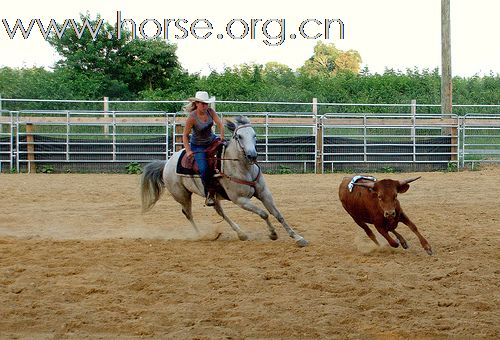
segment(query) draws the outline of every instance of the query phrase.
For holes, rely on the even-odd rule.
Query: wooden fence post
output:
[[[178,151],[182,149],[183,148],[182,139],[182,138],[184,127],[181,123],[179,123],[179,122],[175,124],[175,151]]]
[[[451,64],[451,51],[450,6],[450,0],[441,0],[441,57],[442,61],[441,76],[441,115],[448,115],[452,113],[452,81],[453,83]]]
[[[36,166],[35,159],[34,138],[34,134],[33,136],[34,129],[33,124],[27,122],[26,127],[26,133],[27,151],[28,169],[28,173],[36,173]]]

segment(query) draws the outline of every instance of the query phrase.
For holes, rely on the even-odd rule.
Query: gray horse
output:
[[[246,210],[256,213],[267,223],[270,239],[276,240],[278,236],[275,229],[269,220],[269,213],[252,203],[250,198],[255,197],[261,201],[266,209],[280,222],[288,233],[301,248],[309,243],[291,228],[275,205],[272,195],[257,164],[256,139],[256,134],[247,117],[240,116],[234,122],[226,120],[226,125],[232,133],[232,137],[226,146],[222,161],[222,171],[218,180],[220,184],[225,190],[229,199],[235,204]],[[176,169],[182,150],[173,154],[169,161],[155,161],[145,166],[141,181],[142,208],[144,212],[150,210],[159,199],[166,187],[175,200],[181,204],[183,213],[190,222],[197,232],[199,232],[192,215],[192,202],[191,197],[193,193],[203,196],[204,192],[200,177],[188,177],[177,174]],[[223,197],[217,193],[216,198],[215,210],[232,228],[237,234],[240,240],[248,240],[247,235],[223,211],[220,201]]]

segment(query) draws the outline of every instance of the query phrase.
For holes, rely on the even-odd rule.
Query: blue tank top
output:
[[[207,146],[211,144],[216,137],[216,136],[212,130],[213,123],[214,123],[213,119],[211,115],[208,111],[206,113],[208,117],[207,123],[200,120],[194,111],[189,114],[195,119],[195,123],[193,124],[192,131],[190,139],[190,143],[196,145],[203,146]]]

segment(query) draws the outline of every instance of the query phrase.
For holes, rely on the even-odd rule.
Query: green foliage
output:
[[[127,174],[141,174],[143,170],[142,171],[142,166],[137,162],[131,162],[126,166],[126,170]]]
[[[114,35],[115,28],[110,24],[102,20],[99,14],[93,20],[88,13],[85,15],[80,14],[79,30],[81,30],[84,22],[87,21],[93,29],[100,27],[98,34],[94,39],[89,30],[85,29],[80,37],[73,29],[67,29],[64,34],[60,38],[53,33],[49,38],[48,41],[63,58],[56,64],[59,67],[72,69],[84,73],[94,73],[109,74],[114,67],[118,52],[125,44],[130,34],[126,30],[120,40],[112,35]],[[58,26],[62,27],[62,23],[58,23]],[[111,40],[109,36],[113,36]]]
[[[43,165],[41,166],[39,171],[42,173],[48,174],[53,173],[54,173],[55,169],[53,165]]]
[[[290,168],[290,167],[282,165],[279,165],[278,168],[278,173],[281,174],[291,174],[293,173],[291,169]]]
[[[180,67],[176,54],[176,46],[165,43],[163,40],[132,40],[123,46],[117,54],[116,76],[126,82],[132,92],[137,93],[143,90],[150,90],[168,87],[170,81],[174,74]]]
[[[458,170],[458,166],[456,162],[448,162],[447,165],[447,170],[445,171],[450,172],[457,172]]]
[[[184,99],[191,96],[198,90],[202,89],[222,100],[298,102],[310,103],[315,96],[319,102],[346,103],[397,103],[408,104],[412,99],[416,99],[417,103],[440,104],[440,77],[437,70],[431,71],[408,70],[404,73],[389,69],[382,74],[372,74],[359,75],[348,73],[340,73],[333,77],[311,76],[293,73],[288,68],[247,65],[246,67],[228,68],[221,72],[213,72],[207,76],[188,73],[179,69],[174,69],[168,78],[147,80],[141,85],[137,82],[128,84],[123,80],[112,79],[100,73],[81,73],[69,68],[56,68],[53,72],[39,68],[17,69],[5,67],[0,69],[0,94],[5,98],[82,99],[100,99],[104,96],[116,99],[174,100]],[[500,75],[477,78],[454,78],[454,103],[459,104],[500,104]],[[285,112],[311,112],[311,104],[297,105],[288,105],[221,103],[216,105],[218,111],[228,111],[245,112],[252,111]],[[54,103],[19,103],[3,102],[3,108],[12,110],[29,109],[85,109],[102,110],[102,104]],[[336,112],[409,112],[409,107],[319,106],[319,113]],[[182,104],[113,104],[115,110],[164,110],[168,112],[175,112],[181,109]],[[439,113],[440,107],[418,107],[418,113]],[[454,113],[463,114],[471,109],[454,107]],[[492,112],[485,108],[475,108],[475,112]],[[137,93],[129,90],[133,87],[137,88],[146,87]]]
[[[385,166],[381,168],[380,172],[385,173],[395,173],[396,171],[395,169],[389,166]]]

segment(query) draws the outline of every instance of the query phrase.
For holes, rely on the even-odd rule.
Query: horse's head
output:
[[[243,154],[247,162],[251,164],[256,163],[258,155],[256,149],[256,134],[250,123],[249,118],[242,116],[236,118],[235,122],[228,120],[226,120],[225,124],[232,133],[232,139],[236,141],[237,146]]]

